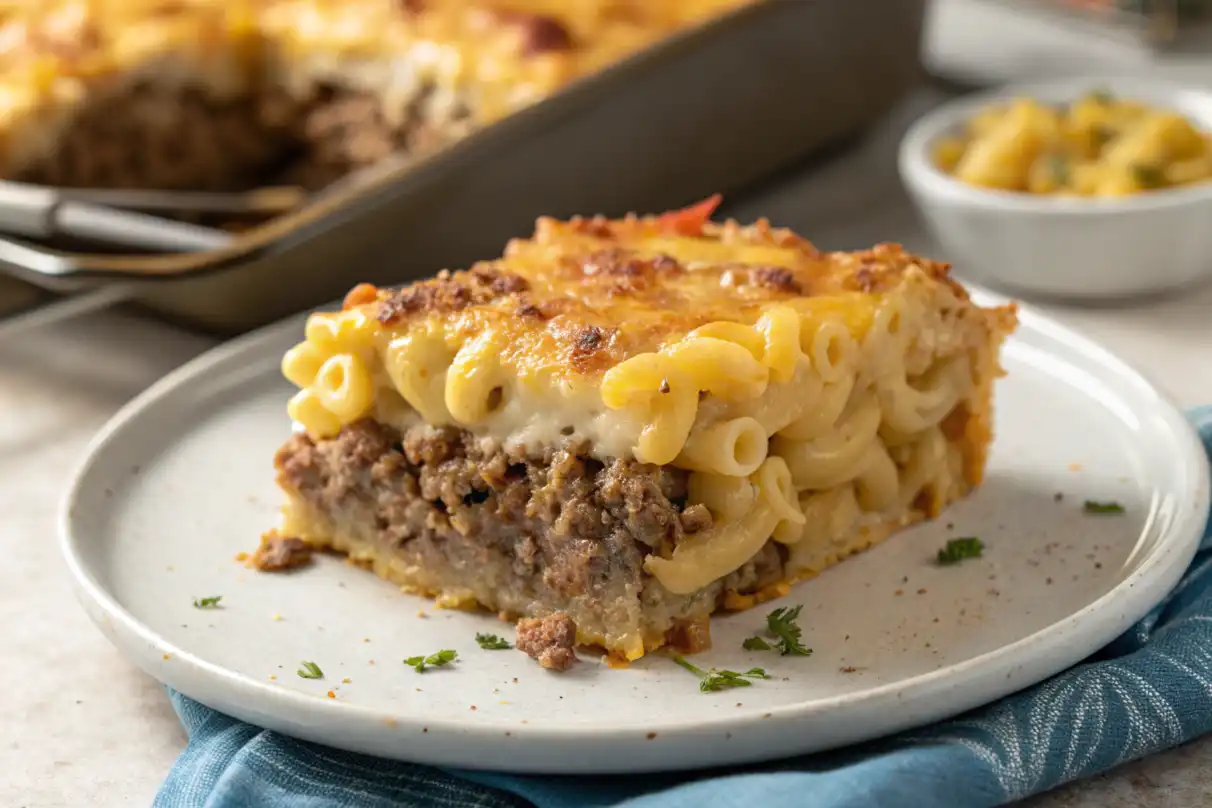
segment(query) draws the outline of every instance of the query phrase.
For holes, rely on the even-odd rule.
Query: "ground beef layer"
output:
[[[403,433],[367,420],[348,426],[334,439],[315,441],[305,435],[294,435],[276,454],[278,481],[291,497],[285,534],[349,554],[352,559],[370,564],[382,576],[453,606],[478,604],[512,619],[564,613],[575,623],[578,643],[601,646],[631,659],[666,644],[694,651],[709,645],[708,618],[726,599],[757,592],[786,578],[780,546],[772,543],[737,572],[688,596],[673,595],[643,571],[643,559],[710,525],[710,514],[701,506],[686,506],[686,472],[619,459],[604,464],[587,456],[585,447],[571,444],[536,455],[507,451],[494,442],[457,429],[417,426]]]
[[[332,85],[317,85],[306,92],[291,94],[278,90],[261,90],[249,96],[218,98],[201,88],[173,87],[141,82],[102,90],[72,117],[45,155],[24,168],[14,179],[62,187],[186,190],[242,190],[269,184],[290,183],[317,190],[357,169],[371,165],[392,154],[423,157],[471,131],[469,110],[456,103],[436,104],[432,88],[420,86],[414,95],[399,99],[399,106],[389,117],[377,95]]]

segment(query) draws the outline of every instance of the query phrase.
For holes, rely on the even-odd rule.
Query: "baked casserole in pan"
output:
[[[424,155],[544,97],[575,78],[591,73],[657,40],[754,0],[235,0],[11,0],[0,8],[0,177],[57,186],[183,189],[235,189],[288,180],[313,189],[393,153]]]

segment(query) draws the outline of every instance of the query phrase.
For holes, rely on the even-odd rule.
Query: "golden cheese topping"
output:
[[[704,223],[697,234],[680,233],[676,219],[651,217],[614,222],[602,219],[540,220],[533,239],[510,242],[503,258],[396,291],[380,293],[370,307],[383,328],[403,332],[431,318],[455,322],[453,328],[469,339],[492,330],[506,346],[503,360],[527,373],[546,369],[596,376],[625,359],[677,340],[699,327],[721,321],[753,324],[767,305],[779,301],[801,312],[833,312],[853,322],[857,331],[872,307],[864,295],[894,287],[911,266],[939,279],[947,274],[945,265],[915,257],[892,244],[857,253],[822,253],[806,240],[762,221],[750,226]],[[682,227],[696,228],[691,210]]]
[[[557,445],[568,434],[584,437],[605,457],[632,456],[653,464],[674,462],[696,424],[745,413],[795,389],[805,375],[825,384],[857,370],[868,334],[891,292],[894,307],[916,295],[912,317],[921,319],[936,297],[964,307],[967,296],[947,278],[947,266],[912,256],[893,244],[855,253],[822,253],[806,240],[761,221],[751,226],[707,221],[717,197],[693,207],[654,218],[540,220],[533,239],[510,242],[502,258],[393,291],[361,286],[351,292],[342,311],[311,316],[304,341],[283,362],[286,375],[302,388],[291,413],[319,438],[334,433],[345,423],[370,414],[402,425],[415,417],[434,425],[453,425],[529,445]],[[787,424],[768,424],[767,436]],[[931,352],[946,340],[932,339]]]

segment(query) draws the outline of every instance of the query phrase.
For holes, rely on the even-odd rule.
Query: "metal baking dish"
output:
[[[531,233],[536,216],[654,211],[678,206],[718,191],[732,192],[798,159],[849,138],[880,118],[925,75],[918,59],[925,0],[885,0],[877,5],[853,0],[761,0],[700,27],[681,33],[412,165],[382,166],[368,179],[324,194],[306,207],[239,235],[221,249],[168,255],[110,256],[61,253],[12,246],[0,252],[0,265],[46,288],[74,291],[106,283],[136,284],[136,300],[173,320],[219,333],[236,333],[338,297],[354,283],[396,284],[499,254],[508,238]]]

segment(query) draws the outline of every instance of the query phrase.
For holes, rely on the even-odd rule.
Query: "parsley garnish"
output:
[[[297,675],[302,678],[309,679],[320,679],[325,675],[316,663],[309,661],[305,661],[301,663],[302,668],[296,671]]]
[[[513,646],[502,638],[494,634],[490,634],[476,633],[475,638],[481,648],[487,650],[502,650],[509,649]]]
[[[802,609],[802,604],[791,608],[781,607],[772,611],[767,617],[767,630],[779,640],[774,644],[780,655],[807,656],[812,655],[812,649],[803,646],[800,642],[802,631],[796,622]]]
[[[1087,97],[1093,101],[1100,104],[1110,104],[1115,98],[1109,89],[1098,89],[1092,90],[1088,93]]]
[[[1125,512],[1125,507],[1116,501],[1101,502],[1090,500],[1085,500],[1083,507],[1083,512],[1090,514],[1121,514]]]
[[[200,609],[209,609],[218,608],[220,602],[223,596],[222,595],[208,597],[196,598],[193,601],[193,607]]]
[[[767,641],[760,637],[755,635],[745,639],[742,645],[745,650],[772,650],[772,646]]]
[[[938,550],[937,561],[939,565],[953,565],[970,558],[978,558],[982,556],[984,546],[980,539],[974,536],[952,539],[947,541],[945,548]]]
[[[457,658],[457,651],[448,649],[442,650],[428,656],[416,656],[410,657],[404,660],[404,664],[411,666],[419,673],[424,671],[427,666],[437,667],[444,666],[453,661]]]
[[[1049,169],[1053,179],[1057,184],[1062,186],[1067,184],[1070,179],[1070,174],[1069,159],[1064,155],[1054,154],[1049,156],[1048,161]]]
[[[743,673],[726,670],[716,670],[706,671],[694,665],[680,656],[673,656],[675,663],[699,677],[700,681],[700,691],[705,692],[713,692],[732,688],[747,687],[753,683],[749,679],[767,679],[771,677],[761,668],[752,668]]]

